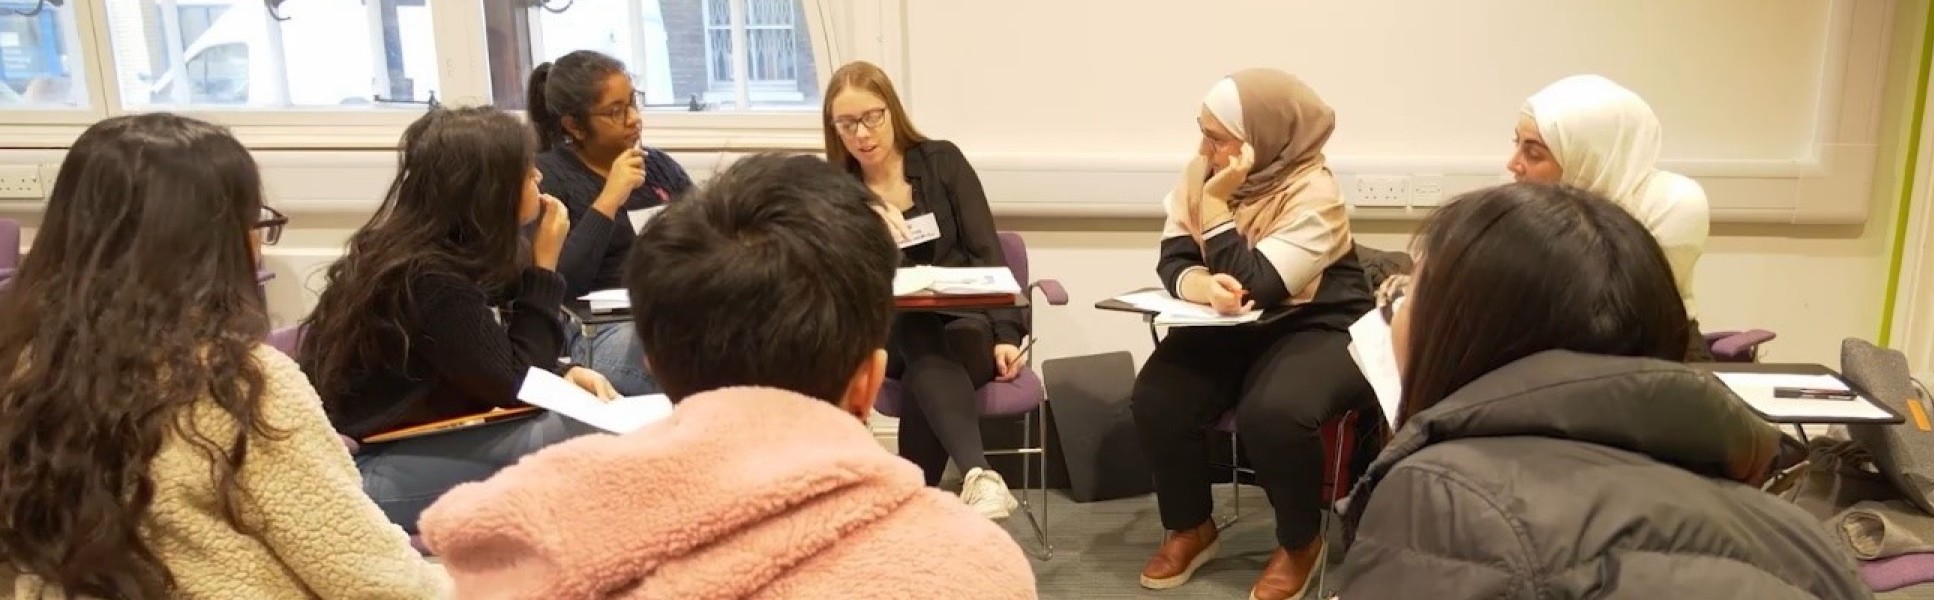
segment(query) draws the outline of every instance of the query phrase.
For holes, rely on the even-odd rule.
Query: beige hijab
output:
[[[1224,125],[1253,148],[1255,161],[1245,181],[1228,200],[1239,230],[1253,243],[1267,237],[1303,199],[1335,200],[1341,196],[1326,163],[1323,148],[1335,129],[1334,111],[1310,87],[1294,76],[1276,69],[1256,68],[1237,72],[1218,84],[1204,103]],[[1232,87],[1236,98],[1231,103],[1227,90]]]

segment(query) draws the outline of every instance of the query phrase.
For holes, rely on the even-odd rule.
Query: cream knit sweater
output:
[[[179,584],[173,597],[187,599],[351,598],[368,600],[442,598],[449,594],[449,581],[442,568],[423,559],[409,545],[404,531],[390,523],[363,491],[358,472],[326,417],[317,395],[294,361],[265,345],[254,352],[268,383],[261,414],[271,428],[288,433],[284,439],[253,438],[239,480],[244,490],[243,518],[259,524],[259,538],[232,529],[221,515],[207,459],[185,439],[166,440],[151,470],[158,489],[148,522],[148,538]],[[19,573],[0,563],[0,600],[66,600],[71,597],[32,575]],[[194,426],[218,440],[233,434],[238,424],[215,406],[204,403],[190,410]]]

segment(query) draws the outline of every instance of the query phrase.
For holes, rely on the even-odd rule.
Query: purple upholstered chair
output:
[[[5,289],[17,270],[21,256],[21,227],[18,221],[13,219],[0,219],[0,289]]]
[[[1044,560],[1053,557],[1053,549],[1047,538],[1047,491],[1045,482],[1047,469],[1045,411],[1046,394],[1043,382],[1033,367],[1034,352],[1029,351],[1026,364],[1016,379],[1010,382],[989,382],[978,389],[982,415],[993,417],[1021,417],[1024,430],[1038,426],[1039,435],[1031,445],[1013,449],[989,450],[988,455],[1022,455],[1023,480],[1032,479],[1038,483],[1037,488],[1023,488],[1019,500],[1040,542],[1042,551],[1036,554]],[[1008,267],[1032,299],[1036,290],[1051,306],[1067,305],[1068,297],[1060,282],[1052,279],[1030,280],[1027,249],[1023,238],[1014,232],[999,232],[999,237]],[[876,411],[889,416],[899,416],[903,391],[898,381],[889,379],[883,386],[875,405]],[[1032,306],[1024,310],[1026,325],[1032,330]],[[1030,500],[1030,491],[1038,491],[1040,498],[1038,505]],[[1042,475],[1037,478],[1030,475],[1037,465]]]
[[[266,343],[292,358],[296,357],[303,335],[303,330],[299,324],[273,330],[266,339]]]
[[[1713,357],[1713,362],[1736,362],[1741,363],[1756,362],[1760,345],[1776,338],[1776,334],[1770,331],[1761,329],[1742,331],[1707,332],[1703,336]]]
[[[21,256],[21,227],[19,221],[12,219],[0,219],[0,268],[13,269],[18,267]]]

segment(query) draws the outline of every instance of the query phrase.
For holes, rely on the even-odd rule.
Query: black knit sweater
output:
[[[328,403],[331,422],[339,432],[357,438],[397,429],[502,408],[523,406],[516,396],[530,366],[558,371],[565,338],[557,317],[564,294],[564,282],[555,272],[537,268],[525,268],[516,287],[499,299],[492,299],[474,282],[449,272],[422,275],[409,283],[415,307],[404,326],[410,339],[405,360],[382,369],[347,373],[342,395]],[[305,361],[303,367],[314,381],[313,366]]]

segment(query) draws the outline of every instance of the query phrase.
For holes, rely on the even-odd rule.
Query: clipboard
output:
[[[500,409],[448,419],[381,433],[364,438],[360,442],[366,444],[377,444],[438,434],[535,416],[539,409],[529,406]]]
[[[1160,291],[1166,292],[1166,288],[1158,287],[1145,287],[1121,293],[1095,303],[1092,308],[1107,311],[1122,312],[1141,315],[1151,326],[1155,326],[1154,319],[1158,313],[1119,300],[1120,297],[1143,292]],[[1273,307],[1264,309],[1255,321],[1240,324],[1226,325],[1226,327],[1250,327],[1271,324],[1294,312],[1295,307]]]
[[[1742,405],[1765,422],[1780,424],[1842,424],[1863,423],[1896,424],[1906,422],[1906,417],[1885,402],[1877,401],[1875,396],[1849,382],[1838,372],[1823,365],[1798,363],[1689,363],[1687,367],[1707,373],[1717,379],[1737,396],[1741,396],[1739,391],[1719,377],[1720,374],[1752,374],[1782,376],[1818,376],[1829,377],[1839,382],[1848,390],[1855,392],[1856,398],[1849,400],[1834,400],[1830,402],[1858,402],[1876,409],[1873,416],[1809,415],[1770,414],[1754,403],[1760,399],[1741,398]]]

